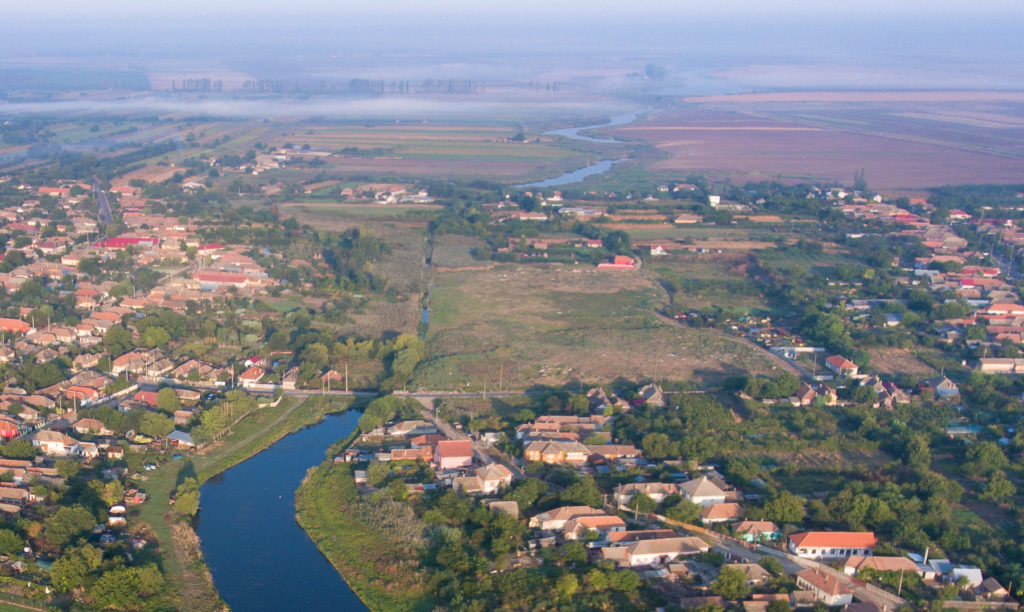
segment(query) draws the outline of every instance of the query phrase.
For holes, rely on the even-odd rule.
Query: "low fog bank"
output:
[[[405,97],[384,97],[353,99],[289,99],[278,97],[270,99],[215,99],[178,100],[154,96],[141,96],[125,99],[104,101],[76,100],[45,102],[26,102],[0,103],[0,118],[6,115],[42,114],[91,115],[156,114],[163,115],[198,116],[228,119],[252,119],[297,120],[315,118],[332,120],[412,121],[485,118],[489,119],[506,117],[510,119],[530,117],[538,120],[600,117],[618,114],[636,109],[624,103],[553,101],[521,102],[479,101],[468,99],[420,99]]]

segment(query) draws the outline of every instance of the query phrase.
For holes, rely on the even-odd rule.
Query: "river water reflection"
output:
[[[308,468],[323,462],[327,447],[353,432],[360,415],[356,410],[337,415],[329,415],[322,422],[287,436],[266,450],[205,483],[201,489],[201,509],[197,528],[203,553],[222,598],[234,610],[367,610],[334,568],[323,556],[295,520],[294,494]]]

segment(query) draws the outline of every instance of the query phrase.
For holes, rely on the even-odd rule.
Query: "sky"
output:
[[[331,0],[177,0],[168,3],[143,0],[44,0],[40,2],[6,2],[0,26],[0,71],[28,66],[113,67],[151,72],[184,66],[193,71],[223,70],[263,79],[291,78],[469,79],[532,79],[567,69],[642,70],[647,62],[665,66],[692,88],[696,82],[711,87],[723,75],[751,89],[801,86],[823,77],[841,84],[854,74],[858,86],[890,87],[905,82],[911,87],[996,87],[1002,89],[1024,86],[1023,0],[862,0],[840,3],[803,0],[487,0],[373,0],[366,2]]]

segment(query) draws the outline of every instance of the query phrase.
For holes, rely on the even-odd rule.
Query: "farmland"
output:
[[[668,156],[647,165],[651,171],[688,173],[699,172],[732,177],[738,181],[776,179],[792,182],[808,180],[848,181],[858,169],[862,169],[875,189],[900,190],[954,183],[1007,182],[1024,172],[1024,164],[1018,144],[1021,133],[1019,100],[996,100],[989,115],[978,117],[962,106],[970,102],[935,102],[915,99],[883,105],[858,97],[848,104],[826,98],[800,103],[796,99],[722,96],[694,100],[700,103],[655,113],[639,123],[613,129],[617,137],[655,146]],[[1005,127],[995,132],[986,125],[994,122]]]

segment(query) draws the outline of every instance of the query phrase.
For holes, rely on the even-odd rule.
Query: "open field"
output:
[[[883,348],[870,349],[871,359],[871,367],[880,372],[893,375],[907,374],[917,376],[932,376],[938,373],[935,369],[920,360],[912,353],[905,349]]]
[[[681,289],[672,295],[673,306],[682,310],[699,310],[706,307],[719,306],[746,310],[757,309],[769,309],[767,302],[755,285],[747,280],[747,259],[744,255],[722,254],[680,254],[661,258],[647,263],[643,273],[663,278]]]
[[[790,182],[802,180],[828,180],[849,182],[857,170],[863,169],[871,188],[885,190],[911,189],[955,183],[1003,183],[1017,181],[1024,172],[1024,150],[1019,144],[1024,128],[1018,124],[1022,115],[1016,98],[999,101],[999,108],[989,108],[988,124],[1000,127],[979,127],[979,118],[961,107],[937,106],[915,99],[887,105],[843,104],[841,99],[799,104],[797,98],[763,99],[725,96],[698,100],[716,107],[682,107],[653,114],[638,124],[614,128],[617,137],[649,143],[669,155],[649,165],[652,171],[701,172],[735,177],[738,181],[780,179]]]
[[[568,149],[549,142],[532,140],[540,134],[531,134],[528,142],[505,142],[518,131],[511,125],[496,123],[485,125],[398,124],[320,125],[311,122],[307,128],[283,133],[268,143],[281,147],[288,143],[299,146],[308,145],[314,150],[331,151],[337,154],[322,159],[336,171],[348,174],[360,174],[449,178],[458,176],[510,181],[518,181],[557,175],[595,161],[597,157]]]
[[[774,366],[758,349],[713,331],[670,326],[658,320],[652,312],[664,302],[664,292],[644,275],[627,271],[599,270],[590,266],[536,265],[501,265],[492,269],[434,273],[431,318],[428,336],[430,356],[417,370],[410,388],[453,389],[523,389],[536,384],[560,385],[571,382],[600,383],[623,377],[634,379],[682,379],[715,380],[744,371],[770,373]]]

